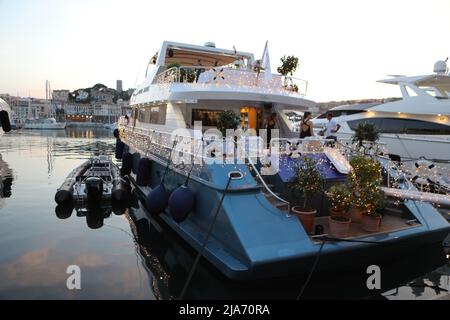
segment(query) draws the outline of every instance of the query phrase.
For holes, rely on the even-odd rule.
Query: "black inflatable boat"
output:
[[[129,200],[130,188],[129,183],[120,176],[120,169],[113,163],[109,157],[102,155],[93,158],[83,163],[72,171],[55,194],[55,201],[59,204],[73,201],[78,202],[82,202],[97,203],[110,200],[121,203]]]

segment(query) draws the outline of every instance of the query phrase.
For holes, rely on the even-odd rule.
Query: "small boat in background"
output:
[[[33,120],[29,119],[25,121],[23,128],[26,129],[43,129],[47,130],[58,129],[65,129],[66,125],[66,122],[57,122],[55,118],[44,118],[40,119]]]

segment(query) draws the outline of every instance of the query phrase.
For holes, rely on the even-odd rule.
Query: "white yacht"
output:
[[[356,127],[361,123],[370,123],[380,130],[380,141],[386,144],[390,153],[399,155],[403,158],[415,159],[423,156],[431,160],[450,160],[450,74],[445,61],[437,61],[434,67],[434,74],[419,76],[398,76],[378,81],[387,84],[396,85],[400,87],[402,99],[389,101],[379,104],[374,103],[366,104],[340,106],[329,110],[341,127],[338,133],[338,137],[350,138],[353,134]],[[326,116],[328,112],[316,117],[313,121],[315,129],[321,129],[327,122]]]
[[[379,261],[392,258],[378,247],[367,245],[367,241],[415,241],[408,246],[411,250],[427,252],[427,248],[419,248],[414,244],[442,244],[441,238],[448,234],[449,224],[430,206],[423,215],[416,214],[416,201],[409,202],[402,208],[401,218],[386,212],[384,219],[391,221],[381,233],[365,233],[358,229],[352,236],[360,240],[320,244],[300,222],[291,212],[292,206],[300,203],[301,197],[291,193],[288,186],[296,167],[302,164],[304,157],[314,158],[324,177],[324,184],[343,183],[350,169],[346,158],[325,139],[298,139],[297,127],[300,112],[315,111],[315,103],[304,98],[306,82],[271,73],[267,49],[261,61],[257,61],[251,53],[216,48],[211,42],[201,46],[164,41],[161,48],[151,60],[144,83],[137,88],[131,97],[132,116],[120,118],[116,139],[115,157],[122,160],[121,174],[132,183],[146,210],[145,214],[161,220],[226,276],[236,280],[244,280],[307,275],[318,252],[322,252],[319,269],[345,269],[355,265],[355,255],[364,265],[373,259]],[[226,118],[219,115],[227,110],[235,112],[226,116],[234,122],[229,127],[238,125],[246,133],[263,128],[268,117],[276,113],[280,139],[272,136],[270,151],[255,161],[252,156],[246,156],[241,146],[252,148],[253,137],[236,133],[233,139],[223,140],[220,134],[212,139],[197,128],[197,121],[202,123],[202,129],[217,129],[217,121]],[[323,206],[315,221],[326,226],[328,219],[328,208]],[[233,146],[224,153],[219,151],[228,141]],[[410,221],[420,221],[420,225],[409,225]],[[410,254],[402,248],[398,254]],[[433,219],[431,224],[422,217]],[[220,161],[224,154],[226,162]]]
[[[23,128],[26,129],[41,129],[48,130],[61,129],[65,129],[66,127],[66,122],[57,122],[55,118],[43,118],[41,119],[27,119],[24,124]]]
[[[4,128],[7,130],[10,129],[6,127],[10,126],[11,113],[11,109],[9,105],[4,100],[0,98],[0,112],[2,112],[2,115],[0,119],[1,120],[0,127],[0,137],[5,133]],[[8,119],[5,118],[7,117]]]

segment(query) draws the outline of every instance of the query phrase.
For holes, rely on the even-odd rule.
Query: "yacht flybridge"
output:
[[[144,83],[136,89],[131,99],[131,104],[139,114],[135,114],[136,126],[146,128],[157,128],[167,131],[180,128],[193,129],[195,121],[202,121],[204,129],[215,127],[217,114],[224,110],[232,110],[242,115],[242,127],[246,129],[263,129],[266,118],[273,112],[278,113],[278,124],[285,135],[297,135],[292,129],[293,124],[286,115],[285,110],[310,111],[315,110],[315,103],[304,98],[307,88],[307,81],[275,74],[266,75],[271,70],[255,71],[255,67],[258,62],[251,53],[216,48],[213,43],[208,43],[204,46],[200,46],[169,42],[164,42],[161,49],[149,64]]]
[[[366,232],[355,223],[345,239],[325,238],[329,231],[328,216],[328,204],[322,192],[314,201],[318,209],[315,221],[316,229],[308,232],[292,213],[292,207],[302,201],[288,189],[294,168],[307,158],[315,161],[323,179],[325,188],[345,182],[351,167],[342,150],[325,139],[298,139],[294,121],[300,112],[315,110],[315,103],[305,98],[307,82],[271,73],[267,65],[264,71],[259,66],[264,65],[250,53],[216,48],[212,43],[200,46],[169,42],[164,42],[157,55],[153,57],[143,84],[136,89],[130,102],[133,108],[131,118],[120,118],[117,133],[116,158],[122,159],[121,174],[129,177],[141,195],[148,213],[157,216],[226,276],[233,279],[250,279],[297,276],[309,273],[317,255],[321,257],[316,270],[333,270],[364,265],[358,272],[364,273],[368,265],[380,263],[403,254],[412,256],[417,250],[440,247],[450,228],[448,223],[431,205],[414,200],[406,200],[402,202],[389,198],[383,219],[384,223],[378,232]],[[221,133],[215,134],[218,120],[224,111],[233,111],[241,123],[232,138],[223,140]],[[252,131],[264,128],[264,123],[275,112],[280,133],[271,135],[270,148]],[[249,152],[254,149],[258,150],[256,154]]]
[[[377,82],[399,86],[402,96],[400,100],[394,99],[381,104],[376,103],[339,106],[328,111],[333,113],[335,119],[341,126],[337,137],[348,138],[352,136],[356,127],[361,123],[370,123],[380,130],[380,141],[386,144],[389,151],[407,159],[416,159],[422,157],[430,159],[450,161],[450,77],[446,61],[438,61],[434,67],[434,74],[421,76],[394,76]],[[320,128],[327,123],[326,113],[313,120],[315,128]]]

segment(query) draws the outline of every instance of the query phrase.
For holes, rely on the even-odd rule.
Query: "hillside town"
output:
[[[116,89],[109,88],[102,84],[97,84],[90,88],[76,90],[72,92],[68,89],[50,90],[49,83],[46,84],[46,98],[21,97],[8,94],[0,94],[0,98],[6,101],[11,108],[12,112],[11,118],[13,127],[17,128],[21,128],[27,121],[41,119],[54,118],[58,122],[66,122],[67,126],[78,126],[82,127],[99,126],[115,123],[119,117],[131,113],[129,101],[134,89],[123,90],[122,80],[117,80]]]

